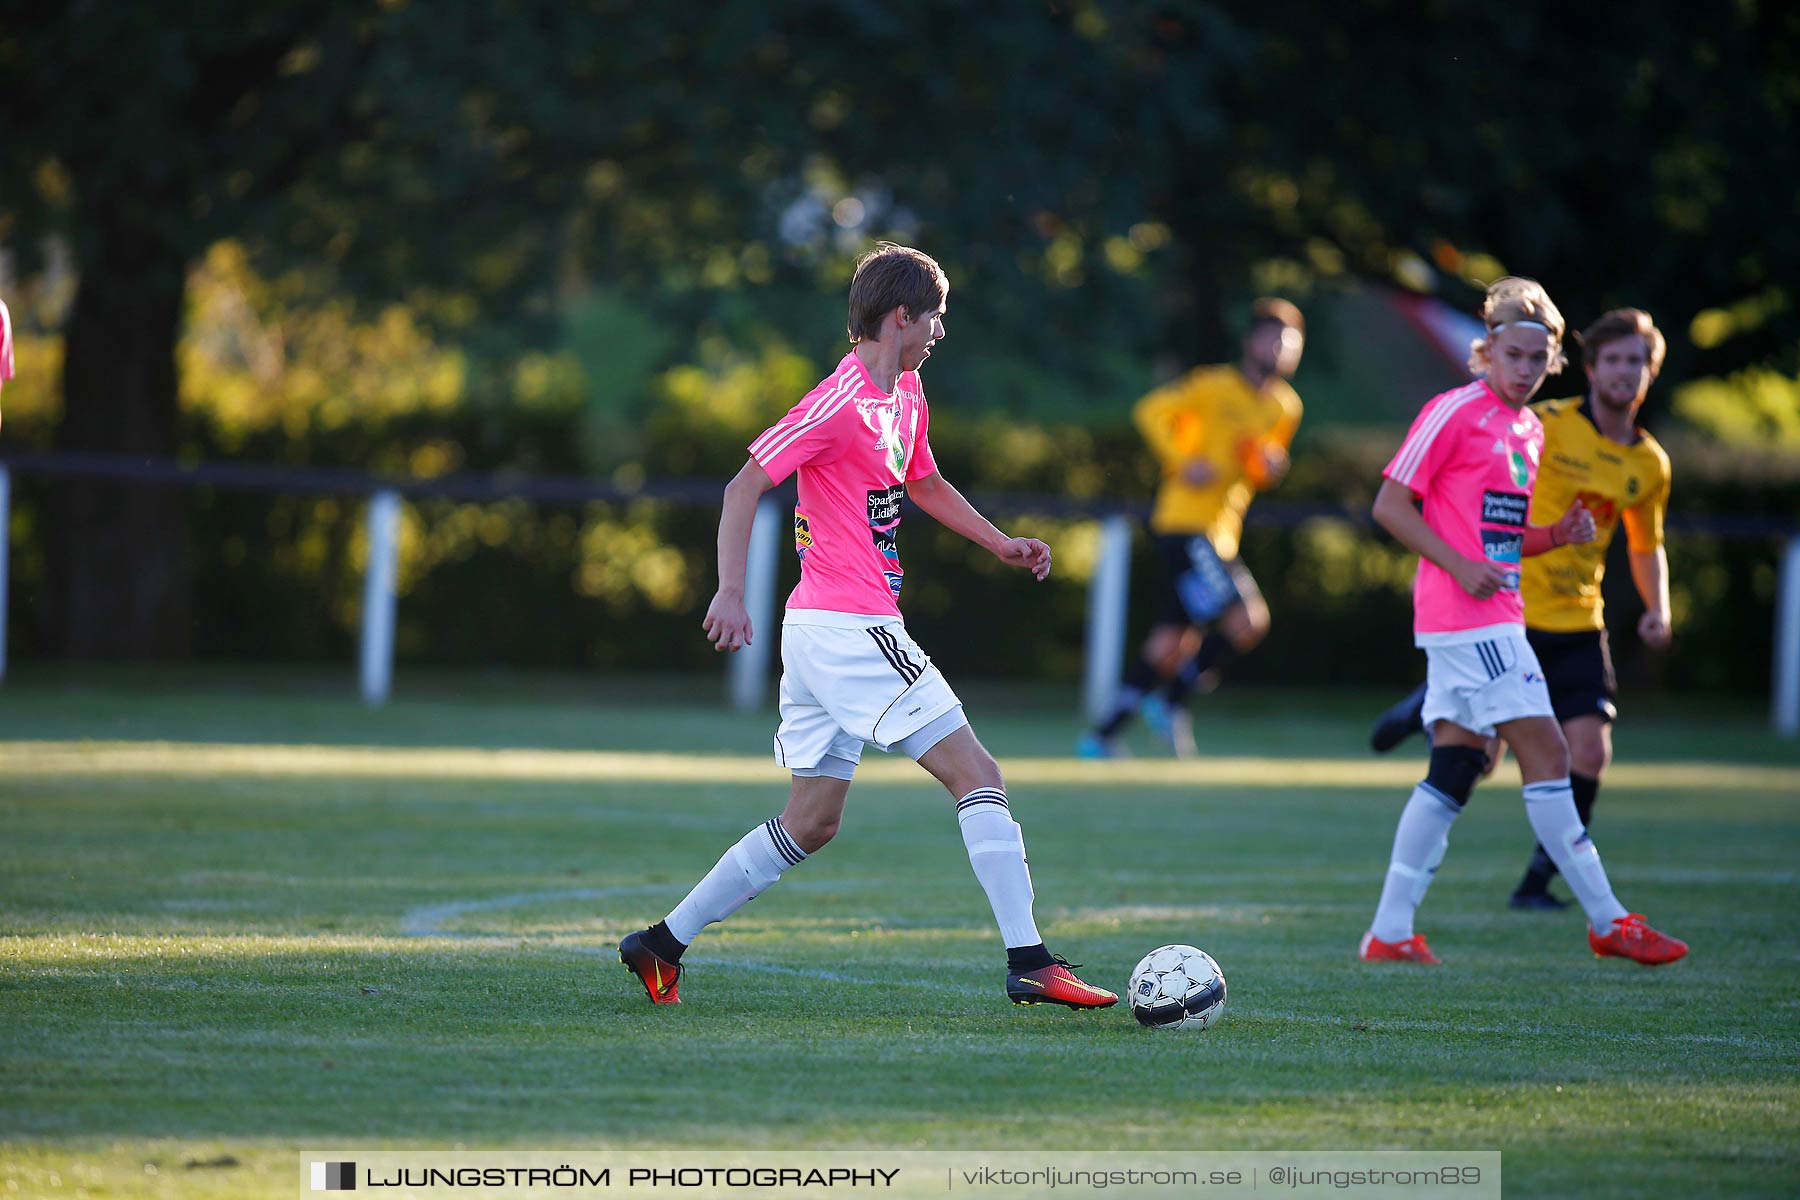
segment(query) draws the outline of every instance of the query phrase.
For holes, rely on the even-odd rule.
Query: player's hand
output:
[[[1671,642],[1672,631],[1666,614],[1646,610],[1638,622],[1638,633],[1642,641],[1652,649],[1661,650],[1666,649]]]
[[[1495,594],[1505,582],[1506,574],[1498,565],[1487,559],[1464,558],[1462,564],[1452,573],[1458,584],[1471,596],[1479,600],[1484,600]]]
[[[1255,482],[1258,487],[1272,486],[1278,483],[1285,477],[1290,465],[1290,458],[1286,451],[1276,443],[1267,443],[1258,448],[1263,462],[1262,479]]]
[[[1594,540],[1597,532],[1593,515],[1578,498],[1553,526],[1556,545],[1584,544]]]
[[[719,652],[733,652],[752,643],[752,625],[742,598],[719,592],[713,598],[702,624],[709,640]]]
[[[1046,579],[1051,570],[1051,550],[1047,544],[1036,538],[1010,538],[996,553],[1003,562],[1030,570],[1039,581]]]
[[[1480,778],[1486,779],[1492,776],[1499,766],[1504,760],[1506,752],[1506,744],[1502,739],[1495,737],[1487,740],[1483,750],[1486,756],[1486,764]]]
[[[1188,459],[1181,469],[1180,476],[1183,482],[1192,487],[1205,487],[1217,478],[1217,471],[1208,460],[1201,458]]]

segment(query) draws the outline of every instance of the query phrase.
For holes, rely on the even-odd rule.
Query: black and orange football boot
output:
[[[1060,955],[1054,955],[1052,964],[1036,970],[1009,974],[1006,989],[1008,997],[1017,1005],[1055,1004],[1077,1009],[1093,1009],[1109,1007],[1117,1003],[1117,994],[1087,984],[1074,975],[1070,968],[1080,964],[1071,964]]]
[[[677,988],[682,969],[679,964],[669,963],[658,956],[644,944],[643,931],[628,934],[619,945],[619,959],[628,970],[638,977],[645,987],[652,1004],[680,1004]]]

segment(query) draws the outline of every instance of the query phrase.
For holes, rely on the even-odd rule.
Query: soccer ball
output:
[[[1147,954],[1135,968],[1129,984],[1129,1000],[1132,1013],[1140,1024],[1160,1029],[1205,1029],[1219,1018],[1226,1002],[1226,982],[1218,965],[1208,954],[1194,947],[1180,944],[1160,947]]]

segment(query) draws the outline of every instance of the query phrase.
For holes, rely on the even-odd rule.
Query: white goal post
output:
[[[782,528],[784,523],[783,504],[767,492],[757,503],[746,563],[745,602],[751,625],[752,643],[731,654],[728,670],[728,691],[732,707],[744,711],[755,710],[763,705],[768,687],[773,651],[780,635],[775,618]]]
[[[1772,725],[1779,735],[1791,738],[1800,733],[1800,535],[1787,541],[1781,560],[1779,584],[1776,600],[1776,632],[1772,670]]]

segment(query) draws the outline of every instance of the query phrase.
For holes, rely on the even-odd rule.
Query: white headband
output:
[[[1532,319],[1522,319],[1510,322],[1503,322],[1488,328],[1488,334],[1495,334],[1509,328],[1523,326],[1534,326],[1543,330],[1548,334],[1552,332],[1549,326],[1543,322]]]

